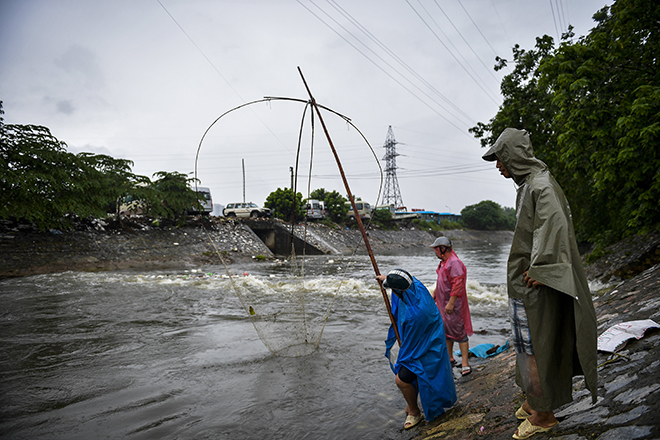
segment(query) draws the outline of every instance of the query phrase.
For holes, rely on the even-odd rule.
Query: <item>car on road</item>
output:
[[[226,217],[243,218],[252,217],[250,218],[269,217],[271,214],[271,210],[267,208],[263,208],[252,202],[240,202],[236,203],[229,203],[223,210],[223,215]]]

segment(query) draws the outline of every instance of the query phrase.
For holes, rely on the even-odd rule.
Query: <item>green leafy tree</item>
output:
[[[499,204],[489,200],[486,200],[474,205],[467,206],[461,211],[462,221],[467,228],[478,230],[500,230],[513,229],[510,224],[509,219]]]
[[[544,143],[552,142],[554,135],[552,124],[556,109],[552,102],[552,97],[546,90],[539,86],[539,64],[554,50],[554,42],[552,37],[546,35],[536,38],[535,49],[527,51],[516,44],[512,49],[515,66],[512,72],[504,77],[501,84],[501,93],[503,97],[503,102],[497,114],[486,124],[478,122],[476,126],[468,130],[481,140],[482,147],[488,147],[493,144],[499,135],[505,128],[510,127],[527,130],[534,133],[536,141]],[[503,69],[509,64],[507,60],[497,57],[498,64],[494,67],[496,71]],[[569,38],[571,34],[566,34],[565,38]]]
[[[655,3],[642,0],[618,0],[593,15],[597,25],[585,36],[573,41],[571,28],[557,48],[552,47],[550,36],[539,37],[534,51],[526,52],[514,47],[515,70],[502,81],[503,104],[495,117],[486,124],[480,123],[471,130],[484,146],[490,145],[505,127],[526,128],[530,133],[536,155],[547,163],[569,200],[578,239],[604,245],[629,234],[656,228],[660,223],[660,154],[660,69],[657,61],[660,57],[660,10]]]
[[[89,178],[79,182],[81,191],[81,199],[86,205],[100,207],[99,211],[93,214],[97,217],[102,217],[104,212],[116,212],[116,204],[122,199],[119,197],[138,185],[146,185],[150,182],[147,177],[135,175],[131,171],[134,162],[123,159],[116,159],[109,156],[82,152],[77,155],[81,165],[86,168]]]
[[[289,188],[278,188],[277,190],[270,193],[267,198],[264,204],[265,207],[271,209],[272,215],[277,218],[287,221],[291,221],[294,210],[294,199],[295,201],[295,219],[300,220],[304,219],[306,215],[302,201],[302,194],[298,192],[295,195],[295,200],[293,191]]]
[[[6,125],[0,118],[0,165],[3,170],[0,180],[0,218],[24,219],[35,223],[39,229],[58,228],[71,228],[70,216],[87,217],[105,217],[109,208],[131,181],[139,178],[129,173],[133,162],[89,153],[73,154],[67,151],[65,143],[56,139],[47,127],[32,125]]]
[[[146,200],[148,204],[147,213],[152,216],[179,219],[198,202],[198,194],[190,187],[195,178],[190,178],[185,174],[177,172],[169,172],[161,171],[154,174],[155,179],[151,185],[152,191],[146,190]]]
[[[372,220],[382,226],[386,225],[392,221],[392,211],[386,208],[382,208],[378,209],[375,209],[373,214],[371,217]]]
[[[310,195],[310,199],[322,200],[329,217],[333,222],[338,223],[343,222],[346,218],[348,211],[346,204],[347,199],[338,192],[336,191],[327,192],[324,188],[320,188],[313,191]]]
[[[508,207],[503,207],[502,210],[504,221],[505,229],[514,231],[517,220],[516,211],[514,208]]]
[[[324,201],[325,203],[325,198],[328,193],[325,188],[320,188],[313,190],[310,194],[309,199]]]

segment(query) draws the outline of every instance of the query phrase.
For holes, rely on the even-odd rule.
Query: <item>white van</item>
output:
[[[327,217],[326,212],[323,201],[313,199],[309,199],[305,207],[308,219],[323,219]]]
[[[209,187],[203,187],[199,186],[196,188],[197,194],[201,196],[199,201],[201,205],[201,211],[198,211],[198,209],[194,208],[189,211],[190,214],[199,214],[208,215],[213,212],[213,205],[211,193]],[[193,190],[195,189],[193,186]]]

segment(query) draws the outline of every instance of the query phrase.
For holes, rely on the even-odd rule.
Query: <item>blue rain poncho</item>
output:
[[[389,327],[385,356],[390,359],[390,366],[396,375],[402,365],[417,375],[416,385],[426,418],[429,422],[441,414],[455,403],[457,399],[451,366],[447,349],[442,319],[435,303],[429,292],[421,282],[413,277],[413,283],[410,288],[402,293],[402,300],[395,294],[391,294],[392,313],[401,337],[401,343],[396,360],[392,359],[394,355],[396,339],[393,327]]]

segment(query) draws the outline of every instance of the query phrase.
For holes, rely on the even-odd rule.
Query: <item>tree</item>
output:
[[[517,220],[516,211],[514,208],[508,207],[502,207],[502,211],[505,222],[504,221],[505,229],[513,231],[515,228]]]
[[[387,227],[392,220],[392,212],[387,208],[381,208],[379,209],[374,209],[372,217],[372,221],[382,227]]]
[[[338,192],[336,191],[327,192],[323,187],[315,190],[310,194],[310,198],[313,199],[322,200],[329,217],[333,222],[338,223],[343,222],[346,218],[348,211],[346,204],[347,199]]]
[[[502,81],[503,104],[488,124],[479,123],[470,130],[486,146],[492,144],[505,127],[523,128],[529,131],[536,156],[546,162],[568,198],[578,239],[605,245],[630,234],[657,228],[660,223],[660,153],[660,65],[660,10],[655,3],[642,0],[616,0],[610,8],[606,7],[594,14],[597,25],[585,36],[573,41],[572,30],[563,35],[561,44],[555,49],[548,35],[537,39],[536,50],[527,52],[514,48],[515,70]],[[496,70],[506,64],[506,60],[501,60]]]
[[[177,172],[169,172],[161,171],[153,174],[156,179],[152,183],[151,187],[154,191],[147,191],[146,198],[148,205],[147,213],[155,217],[180,218],[198,202],[198,194],[189,186],[194,182],[194,178],[188,178],[187,175]]]
[[[119,197],[131,180],[136,181],[139,177],[130,173],[131,161],[87,153],[73,154],[67,151],[66,144],[55,138],[47,127],[32,125],[6,125],[0,117],[0,162],[3,172],[0,176],[0,218],[24,219],[34,223],[41,230],[56,228],[68,229],[72,226],[70,216],[77,216],[83,218],[91,216],[104,217],[108,211],[108,207]]]
[[[282,189],[278,188],[277,190],[270,193],[267,198],[264,204],[265,207],[271,209],[272,215],[286,221],[291,221],[294,210],[294,199],[293,190],[289,188]],[[302,195],[299,191],[295,196],[295,219],[300,220],[304,219],[306,215],[302,202]]]
[[[553,90],[553,99],[558,105],[556,128],[559,151],[566,176],[562,185],[572,203],[577,231],[580,236],[590,236],[596,242],[608,242],[634,232],[655,227],[660,221],[660,209],[657,202],[660,198],[660,156],[658,152],[660,144],[660,67],[657,60],[660,56],[660,10],[655,3],[641,0],[619,0],[593,15],[597,25],[588,35],[574,44],[561,46],[556,52],[540,69],[544,83]]]
[[[515,225],[515,221],[511,226],[510,218],[503,210],[499,204],[489,200],[486,200],[474,205],[466,206],[461,212],[462,220],[466,227],[470,229],[481,230],[512,230]]]

